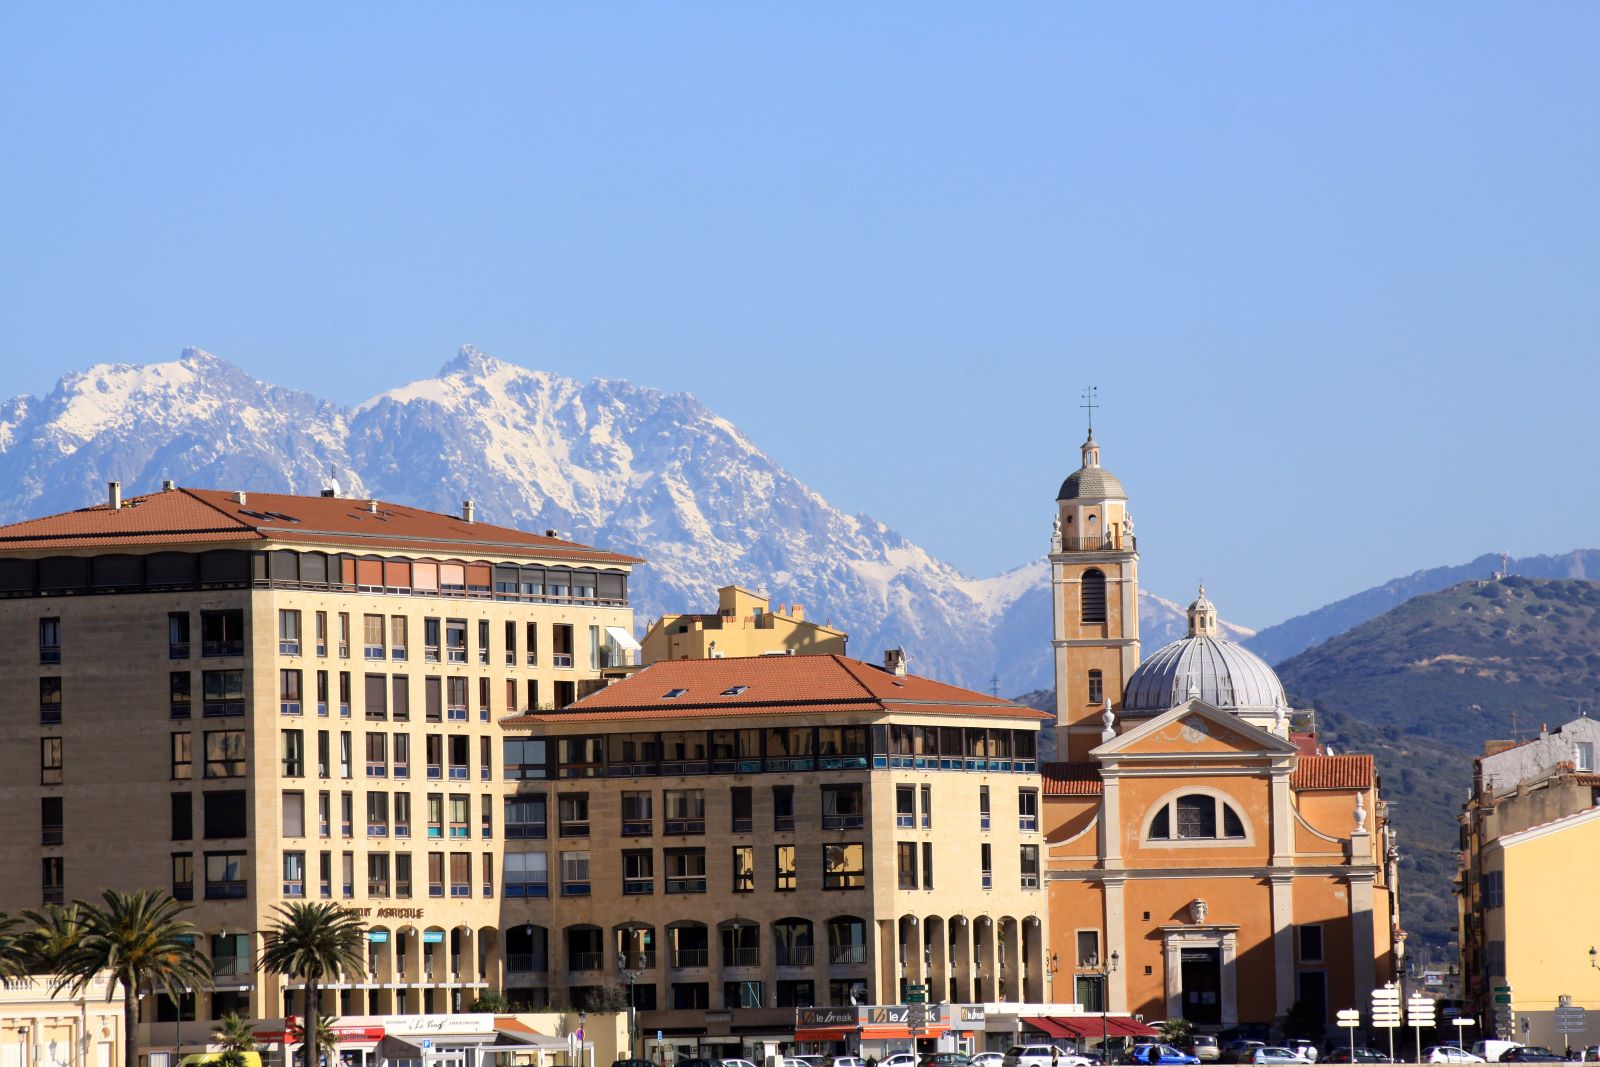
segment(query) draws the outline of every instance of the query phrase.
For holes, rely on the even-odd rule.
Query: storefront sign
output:
[[[835,1027],[855,1027],[858,1023],[858,1009],[854,1007],[823,1007],[796,1009],[796,1028]]]
[[[984,1005],[960,1005],[960,1021],[964,1023],[971,1023],[984,1024],[986,1019]]]

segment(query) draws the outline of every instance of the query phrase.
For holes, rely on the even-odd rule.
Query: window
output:
[[[1039,846],[1030,844],[1020,846],[1020,883],[1022,889],[1038,889],[1040,884],[1039,869]]]
[[[447,662],[465,664],[468,659],[467,634],[467,621],[463,619],[447,619],[445,625],[445,646]]]
[[[204,776],[209,779],[244,778],[247,772],[245,741],[245,731],[209,731],[204,734],[205,752]]]
[[[302,671],[297,669],[281,669],[279,673],[280,677],[280,713],[287,715],[301,715],[303,710]]]
[[[341,718],[348,718],[351,714],[352,684],[351,672],[341,671],[338,675],[338,694],[339,714]]]
[[[1299,954],[1300,963],[1323,963],[1323,927],[1319,924],[1298,926]]]
[[[803,1007],[815,1006],[815,986],[813,980],[797,980],[779,979],[776,983],[776,1006],[780,1008]]]
[[[1504,896],[1504,871],[1484,871],[1480,877],[1480,890],[1482,905],[1485,909],[1496,909],[1505,907]],[[1490,971],[1491,975],[1501,976],[1505,974],[1504,970]]]
[[[1023,788],[1018,791],[1019,829],[1023,831],[1034,832],[1038,831],[1038,790],[1030,788]]]
[[[573,626],[569,624],[559,624],[552,624],[552,645],[551,666],[558,668],[573,668]]]
[[[192,674],[188,671],[170,672],[169,679],[170,717],[175,720],[188,720],[192,715]]]
[[[548,776],[547,741],[543,738],[505,738],[502,743],[503,777],[508,780],[542,780]]]
[[[328,640],[328,616],[326,611],[316,611],[314,618],[314,630],[315,654],[320,657],[327,656]]]
[[[446,680],[447,685],[446,704],[446,718],[452,721],[465,721],[469,720],[468,695],[468,680],[464,677],[451,677]]]
[[[1097,669],[1088,671],[1088,703],[1097,706],[1103,703],[1104,698],[1103,683],[1103,672]]]
[[[749,787],[731,787],[730,792],[730,830],[734,833],[750,833],[753,829],[753,790]]]
[[[203,714],[207,717],[223,717],[242,716],[245,710],[244,672],[240,670],[212,670],[203,672]]]
[[[282,834],[287,837],[304,837],[305,831],[304,792],[287,791],[282,794]],[[189,807],[186,800],[185,807]]]
[[[705,834],[705,810],[703,789],[688,790],[664,790],[664,834],[690,835]]]
[[[511,797],[506,799],[505,836],[509,839],[544,839],[547,835],[547,798],[543,793]]]
[[[301,851],[286,851],[283,855],[283,896],[288,897],[305,897],[305,853]]]
[[[980,871],[981,887],[986,890],[992,888],[993,880],[992,847],[990,843],[985,842],[980,845]]]
[[[387,751],[387,735],[380,731],[370,731],[365,734],[366,757],[366,777],[387,777],[388,770]]]
[[[775,849],[775,891],[794,891],[797,887],[796,854],[796,845],[777,845]]]
[[[478,635],[477,662],[485,665],[489,663],[490,625],[488,620],[478,620]]]
[[[383,660],[386,655],[385,622],[383,615],[368,614],[363,616],[364,655],[367,660]]]
[[[444,854],[440,852],[429,852],[428,857],[428,892],[430,897],[444,897]]]
[[[389,798],[387,793],[380,791],[371,791],[366,794],[366,836],[371,837],[387,837],[389,833]]]
[[[60,857],[45,857],[42,861],[42,901],[47,904],[63,904],[65,899],[64,882],[64,859]]]
[[[722,960],[724,967],[755,967],[760,965],[760,927],[752,923],[735,921],[731,924],[723,926],[720,931],[721,938]]]
[[[537,624],[529,621],[526,625],[526,661],[528,666],[536,666],[538,662],[538,645]]]
[[[667,849],[664,853],[665,881],[665,892],[669,894],[680,893],[705,893],[707,887],[705,852],[703,848],[686,849]]]
[[[922,784],[920,788],[920,824],[922,829],[932,829],[932,801],[931,796],[932,788],[931,784]]]
[[[922,872],[923,876],[922,889],[934,889],[933,868],[933,842],[923,842],[921,846],[922,852]]]
[[[1575,747],[1575,767],[1577,771],[1589,773],[1595,771],[1595,747],[1593,742],[1576,742]]]
[[[913,890],[918,887],[917,844],[912,842],[900,842],[896,844],[897,859],[898,889]]]
[[[301,615],[298,610],[280,609],[278,623],[279,651],[280,655],[299,655],[301,646]]]
[[[1245,840],[1247,836],[1242,819],[1235,808],[1219,796],[1198,793],[1182,795],[1168,800],[1156,810],[1149,824],[1148,839],[1155,841],[1175,840]],[[1218,836],[1219,823],[1223,832]]]
[[[677,1010],[705,1010],[709,1008],[709,988],[707,983],[673,983],[671,987],[672,997],[672,1009]]]
[[[394,721],[399,722],[409,722],[410,718],[409,703],[409,675],[397,674],[390,677],[391,710]]]
[[[340,612],[338,616],[338,654],[340,658],[349,658],[350,651],[351,626],[349,613]]]
[[[368,884],[367,892],[369,897],[385,898],[390,895],[391,882],[390,875],[390,855],[381,853],[368,853],[367,860],[368,870],[367,874]]]
[[[979,821],[981,830],[989,830],[991,823],[990,793],[988,785],[979,786]]]
[[[558,822],[560,837],[589,837],[589,804],[587,794],[560,794],[558,798]]]
[[[1106,610],[1106,579],[1104,573],[1097,569],[1090,569],[1084,572],[1081,585],[1082,615],[1082,623],[1105,623],[1107,619]]]
[[[436,618],[424,618],[424,661],[429,662],[440,662],[440,620]]]
[[[283,730],[282,735],[283,777],[303,777],[305,772],[304,734],[302,730]]]
[[[393,815],[394,823],[393,832],[396,837],[410,837],[411,810],[410,793],[396,792],[393,796]]]
[[[915,808],[916,804],[916,785],[901,784],[896,786],[896,828],[914,828],[916,820]]]
[[[468,796],[461,794],[450,794],[449,799],[449,814],[450,818],[449,835],[452,839],[461,839],[470,838],[471,834],[470,815],[470,804]]]
[[[209,791],[203,794],[203,835],[208,840],[242,838],[247,836],[247,819],[246,794],[244,790]]]
[[[515,666],[517,662],[516,642],[517,625],[512,621],[507,621],[504,626],[504,635],[505,661],[506,665]]]
[[[725,1009],[729,1010],[743,1008],[757,1008],[762,1006],[763,984],[759,981],[733,981],[723,983]]]
[[[625,895],[641,895],[652,894],[654,889],[653,862],[653,852],[647,848],[639,850],[625,850],[622,854],[623,879],[622,890]]]
[[[503,869],[504,895],[508,897],[548,897],[548,855],[544,852],[519,853],[509,852],[504,855]]]
[[[64,834],[64,799],[58,796],[41,797],[41,844],[48,846],[57,846],[63,844]],[[175,833],[179,827],[175,821],[174,826]],[[187,836],[175,839],[187,839]],[[187,804],[187,794],[185,800]]]
[[[40,724],[45,725],[59,725],[62,717],[62,680],[59,676],[39,677]]]
[[[396,661],[403,661],[407,659],[407,616],[396,615],[391,617],[390,636],[390,659]]]
[[[1296,976],[1296,999],[1318,1023],[1325,1023],[1327,1016],[1327,974],[1324,970],[1298,972]]]
[[[471,854],[464,852],[451,852],[450,857],[450,896],[455,897],[469,897],[471,893]]]
[[[794,787],[790,785],[773,785],[773,829],[778,832],[793,831],[795,827]]]
[[[425,680],[425,721],[433,723],[443,722],[443,679],[438,676],[427,676]]]
[[[866,924],[860,917],[844,916],[828,920],[829,964],[863,964],[867,961]],[[860,980],[849,980],[853,983]]]
[[[369,721],[386,721],[388,716],[387,696],[388,680],[385,675],[368,673],[364,677],[364,717]],[[405,676],[395,675],[396,681]]]
[[[61,663],[60,636],[60,619],[56,617],[48,617],[39,619],[39,663],[44,664]],[[181,615],[183,622],[184,645],[182,656],[188,657],[188,615]]]
[[[345,791],[340,794],[340,814],[341,836],[348,839],[353,837],[354,813],[354,804],[352,792]]]
[[[1077,966],[1081,968],[1093,968],[1100,966],[1100,932],[1096,930],[1078,930],[1076,934]]]
[[[590,894],[589,851],[563,851],[560,855],[560,863],[562,892],[563,896],[586,896]]]
[[[823,888],[828,890],[864,888],[866,883],[864,860],[864,848],[863,843],[855,842],[823,845]]]
[[[172,853],[172,894],[175,899],[182,901],[192,900],[194,895],[194,861],[193,852]]]
[[[243,654],[244,640],[244,613],[242,609],[201,611],[202,653],[203,657],[238,656]]]
[[[648,791],[624,791],[621,797],[621,833],[625,836],[648,836],[653,833],[652,794]]]
[[[394,778],[409,778],[409,735],[404,733],[395,733],[393,737],[393,757],[392,774]]]
[[[171,734],[171,779],[176,780],[190,780],[192,776],[192,735],[186,732]]]
[[[734,846],[732,857],[732,890],[737,893],[753,892],[755,888],[754,855],[754,846]]]

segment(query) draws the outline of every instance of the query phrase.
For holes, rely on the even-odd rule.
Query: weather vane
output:
[[[1084,388],[1082,394],[1083,402],[1080,406],[1088,411],[1088,424],[1089,436],[1092,437],[1093,423],[1093,411],[1097,406],[1097,386],[1090,385]]]

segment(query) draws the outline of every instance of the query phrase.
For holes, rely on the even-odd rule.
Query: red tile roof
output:
[[[1360,755],[1300,756],[1290,779],[1290,787],[1296,790],[1367,789],[1374,784],[1373,756],[1367,754]]]
[[[1103,784],[1097,764],[1090,762],[1053,762],[1042,764],[1040,769],[1045,797],[1062,796],[1097,796],[1103,794]]]
[[[346,498],[247,492],[242,504],[229,492],[205,489],[177,489],[129,498],[115,511],[106,504],[0,526],[0,551],[123,547],[127,546],[229,542],[289,542],[373,551],[395,550],[442,555],[544,557],[581,562],[640,564],[640,559],[571,542],[402,505],[379,501],[376,514],[369,511],[367,501]]]
[[[505,725],[574,721],[700,717],[758,716],[818,712],[848,712],[953,715],[990,715],[1043,721],[1049,715],[1002,699],[913,675],[898,676],[872,665],[840,655],[770,656],[660,661],[559,711],[528,714],[503,720]],[[676,698],[664,695],[682,689]]]

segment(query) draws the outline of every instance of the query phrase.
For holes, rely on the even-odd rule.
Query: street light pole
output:
[[[1102,1008],[1102,1043],[1100,1047],[1100,1058],[1102,1063],[1109,1063],[1108,1034],[1109,976],[1116,971],[1119,960],[1118,952],[1113,951],[1099,973],[1102,980],[1101,990]]]
[[[617,957],[617,966],[621,974],[627,978],[628,983],[629,1033],[629,1057],[637,1059],[637,1032],[634,988],[636,980],[642,973],[642,968],[634,970],[628,968],[628,958],[626,952],[618,952]]]
[[[1046,960],[1045,966],[1048,988],[1048,998],[1050,1003],[1054,1004],[1054,991],[1053,986],[1054,978],[1059,968],[1059,953],[1051,952]]]

